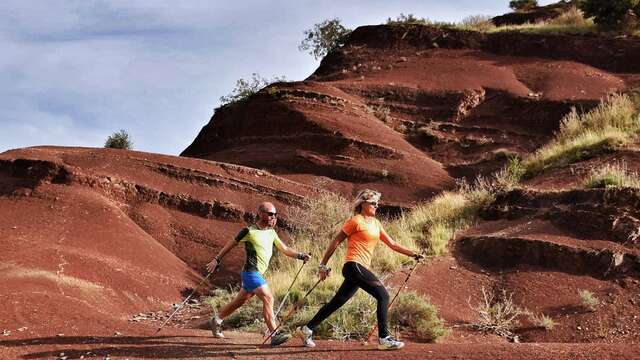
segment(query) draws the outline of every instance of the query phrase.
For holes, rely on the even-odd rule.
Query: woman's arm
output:
[[[326,250],[324,255],[319,265],[319,275],[322,280],[326,279],[330,273],[330,269],[326,267],[326,265],[333,254],[337,248],[348,236],[344,231],[340,231],[336,236],[329,246]]]
[[[409,256],[416,258],[424,258],[424,255],[415,252],[407,248],[396,242],[388,235],[384,229],[381,229],[380,234],[380,239],[390,248],[395,251],[403,254]]]

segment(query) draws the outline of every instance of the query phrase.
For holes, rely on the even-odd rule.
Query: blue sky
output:
[[[209,119],[222,96],[231,92],[238,78],[248,78],[255,72],[265,77],[284,76],[289,80],[302,80],[314,71],[320,62],[297,49],[304,31],[324,19],[338,17],[348,27],[381,23],[402,13],[443,21],[459,21],[470,14],[498,15],[508,11],[508,0],[412,1],[308,1],[304,0],[202,1],[179,1],[3,0],[0,6],[0,152],[14,148],[39,145],[56,145],[101,147],[108,135],[120,129],[126,129],[133,137],[135,150],[177,155],[188,146]],[[545,5],[553,1],[538,1]]]

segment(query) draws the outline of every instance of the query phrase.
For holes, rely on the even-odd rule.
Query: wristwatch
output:
[[[329,268],[324,264],[320,263],[318,266],[319,270],[322,270],[327,271],[331,269]]]

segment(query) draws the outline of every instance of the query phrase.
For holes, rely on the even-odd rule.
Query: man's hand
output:
[[[307,262],[311,259],[311,255],[309,254],[303,253],[299,253],[297,256],[298,259],[301,260],[306,263]]]
[[[219,258],[215,257],[210,263],[208,263],[206,267],[209,273],[213,273],[220,265]]]
[[[326,278],[330,276],[331,270],[330,268],[323,264],[320,264],[318,268],[318,276],[319,276],[321,280],[325,280]]]
[[[425,255],[424,255],[421,253],[415,253],[411,256],[417,261],[421,261],[425,259]]]

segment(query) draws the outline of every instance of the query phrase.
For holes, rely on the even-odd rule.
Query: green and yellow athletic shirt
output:
[[[247,227],[243,228],[235,238],[235,241],[239,243],[242,242],[245,244],[246,254],[246,262],[242,272],[258,272],[263,275],[267,269],[273,250],[274,245],[282,244],[282,242],[273,228],[266,229],[262,230],[254,224]]]

